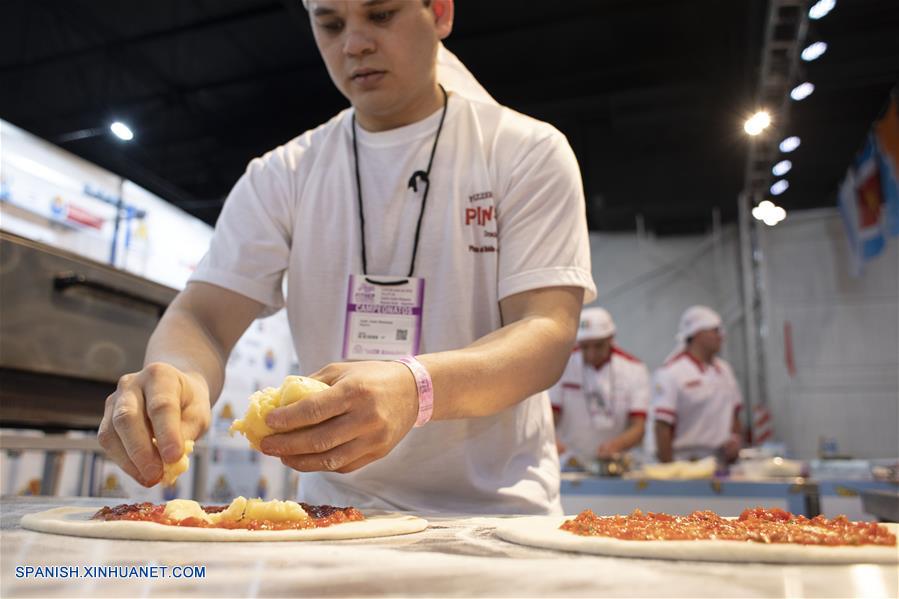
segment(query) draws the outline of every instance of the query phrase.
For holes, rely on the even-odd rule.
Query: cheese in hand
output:
[[[276,432],[268,426],[265,421],[266,416],[271,410],[288,405],[328,388],[328,385],[317,380],[301,376],[291,375],[286,377],[279,389],[270,387],[254,393],[250,398],[250,404],[243,418],[235,420],[229,429],[231,433],[238,432],[245,435],[254,449],[260,450],[260,443],[263,438]]]
[[[171,464],[163,462],[163,476],[161,482],[164,486],[172,486],[180,475],[189,469],[189,456],[194,450],[194,440],[184,440],[184,452],[179,460]],[[156,444],[156,439],[152,439],[155,446]]]

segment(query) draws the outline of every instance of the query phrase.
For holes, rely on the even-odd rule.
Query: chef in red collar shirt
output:
[[[565,463],[571,458],[584,465],[598,458],[609,458],[642,443],[650,394],[649,371],[641,361],[614,345],[615,325],[609,312],[599,306],[582,310],[577,337],[578,344],[570,358],[562,378],[550,391],[550,395],[556,423],[557,445]]]
[[[710,456],[717,456],[727,461],[735,460],[741,446],[742,432],[738,414],[742,404],[740,389],[729,364],[718,356],[722,346],[723,334],[721,317],[711,308],[697,305],[687,309],[682,316],[677,336],[678,345],[664,365],[656,371],[652,405],[658,457],[661,462],[699,459]]]

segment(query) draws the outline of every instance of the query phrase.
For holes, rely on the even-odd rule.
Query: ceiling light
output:
[[[764,200],[757,206],[752,209],[752,216],[757,220],[763,221],[767,226],[773,226],[786,218],[786,211],[781,207],[776,205],[769,200]]]
[[[785,192],[789,187],[789,182],[785,179],[780,179],[773,184],[770,188],[770,193],[776,196],[781,194]]]
[[[786,218],[786,212],[781,206],[775,206],[772,210],[768,211],[761,219],[766,225],[770,226],[774,226]]]
[[[793,151],[799,147],[801,142],[800,138],[796,136],[791,136],[786,138],[780,142],[779,147],[780,151],[784,153],[788,153]]]
[[[764,111],[758,111],[744,122],[744,129],[747,134],[754,136],[759,134],[771,124],[771,118],[768,112]]]
[[[110,125],[110,129],[114,135],[121,139],[125,141],[129,141],[133,139],[134,135],[131,129],[126,125],[120,121],[116,121]]]
[[[818,0],[809,10],[809,18],[816,20],[821,18],[828,14],[835,6],[837,0]]]
[[[804,82],[799,85],[795,87],[791,90],[790,95],[793,100],[798,101],[802,100],[812,94],[815,88],[814,84],[808,82]]]
[[[782,160],[773,166],[772,172],[775,176],[779,177],[784,175],[790,171],[792,167],[792,164],[790,160]]]
[[[804,61],[810,62],[822,56],[826,51],[828,46],[824,41],[820,41],[811,44],[802,50],[801,57]]]

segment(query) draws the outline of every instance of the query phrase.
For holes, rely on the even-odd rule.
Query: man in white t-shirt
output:
[[[555,128],[498,105],[485,94],[439,86],[435,61],[440,41],[452,30],[452,0],[360,2],[341,0],[310,0],[307,5],[316,42],[332,80],[353,107],[252,162],[227,199],[208,252],[184,291],[173,301],[149,343],[144,370],[123,377],[108,403],[98,438],[110,457],[147,486],[160,480],[162,463],[179,459],[183,440],[199,437],[209,424],[210,403],[220,392],[227,355],[251,321],[285,306],[301,368],[332,387],[269,415],[268,424],[279,433],[263,439],[262,450],[301,472],[300,499],[310,502],[410,510],[482,513],[560,513],[558,464],[547,390],[561,375],[575,338],[580,306],[594,297],[583,194],[577,162],[566,140]]]
[[[570,458],[585,466],[592,460],[610,458],[640,444],[643,439],[650,393],[649,372],[643,362],[614,345],[615,324],[608,311],[598,306],[582,311],[577,337],[578,346],[572,353],[562,378],[549,392],[556,421],[557,445],[564,462]]]
[[[742,403],[739,387],[729,364],[717,356],[721,349],[723,338],[721,317],[713,310],[704,306],[694,306],[687,309],[682,316],[677,336],[678,346],[663,366],[656,371],[652,404],[658,457],[660,461],[693,460],[715,455],[727,462],[735,460],[742,444],[742,429],[738,416]]]

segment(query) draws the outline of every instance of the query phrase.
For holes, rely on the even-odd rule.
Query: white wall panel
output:
[[[831,209],[795,213],[776,227],[759,230],[765,263],[767,334],[764,342],[769,393],[776,434],[799,458],[815,458],[820,435],[836,438],[841,452],[860,457],[899,457],[899,240],[890,240],[885,253],[868,264],[862,277],[854,278],[849,273],[845,238],[838,213]],[[655,369],[670,351],[679,316],[689,304],[706,303],[721,312],[729,328],[723,356],[732,363],[745,393],[744,353],[739,285],[738,246],[734,229],[725,227],[718,242],[702,236],[655,239],[628,234],[591,234],[593,273],[600,293],[596,304],[609,308],[618,326],[618,343]],[[792,326],[796,374],[791,377],[786,368],[784,330],[786,321]]]
[[[689,236],[666,238],[639,237],[631,233],[591,234],[591,253],[593,274],[598,288],[598,298],[595,304],[607,308],[612,314],[618,329],[616,339],[619,345],[641,358],[652,370],[660,365],[674,346],[674,337],[681,314],[688,307],[695,304],[709,305],[721,313],[729,330],[723,353],[741,377],[743,352],[740,313],[738,258],[735,229],[726,227],[718,240],[708,236]]]
[[[868,264],[860,278],[849,275],[847,249],[842,223],[836,209],[792,213],[788,219],[776,227],[764,230],[761,239],[766,261],[769,332],[767,347],[769,390],[777,433],[800,458],[816,457],[820,435],[837,439],[840,452],[863,458],[899,456],[899,242],[890,239],[885,252]],[[784,324],[791,324],[796,370],[792,377],[785,366]]]

